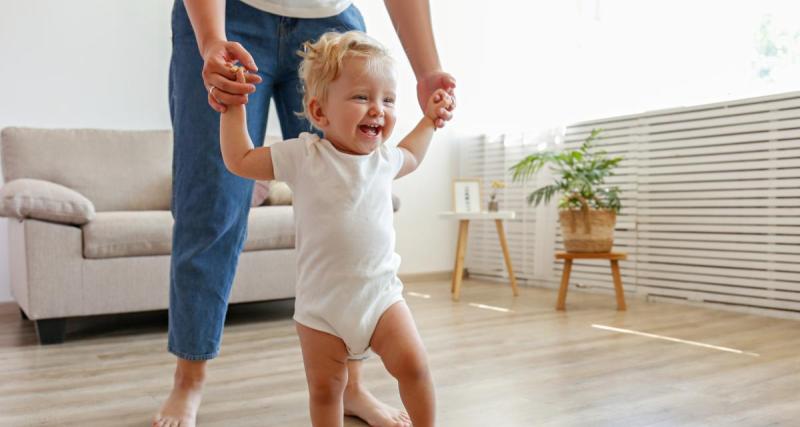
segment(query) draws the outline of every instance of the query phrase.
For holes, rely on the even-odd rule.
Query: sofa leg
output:
[[[44,345],[51,344],[59,344],[64,342],[66,327],[66,319],[62,318],[58,318],[54,319],[43,319],[35,321],[36,329],[40,344]]]
[[[29,320],[29,318],[24,311],[20,308],[19,310],[20,314],[22,320]]]

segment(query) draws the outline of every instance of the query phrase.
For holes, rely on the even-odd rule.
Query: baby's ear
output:
[[[310,118],[314,125],[318,127],[322,126],[326,126],[329,124],[329,120],[325,114],[319,101],[315,96],[309,102],[307,109],[309,113]]]

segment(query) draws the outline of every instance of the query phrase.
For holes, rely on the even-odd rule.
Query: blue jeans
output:
[[[207,104],[207,94],[201,75],[203,64],[189,19],[182,0],[175,0],[172,13],[172,53],[169,75],[169,104],[174,134],[172,212],[174,224],[170,279],[169,335],[168,350],[178,357],[189,360],[208,360],[218,355],[230,292],[239,256],[246,238],[246,227],[253,182],[233,175],[227,171],[222,160],[219,145],[219,115]],[[302,111],[302,89],[297,70],[301,59],[296,53],[305,41],[314,40],[327,31],[365,30],[361,13],[353,6],[336,16],[317,19],[286,18],[261,11],[239,1],[229,0],[226,4],[226,29],[228,40],[240,42],[254,57],[263,81],[249,97],[247,108],[248,130],[255,145],[263,145],[270,99],[274,97],[284,139],[297,137],[300,132],[312,130],[310,124],[293,113]]]

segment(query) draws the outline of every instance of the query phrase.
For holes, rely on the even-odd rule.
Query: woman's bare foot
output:
[[[412,425],[408,414],[404,411],[392,407],[380,401],[372,395],[369,391],[362,387],[349,385],[345,388],[344,399],[344,411],[345,415],[358,417],[373,427],[411,427]]]
[[[199,362],[192,362],[179,359],[172,391],[152,421],[152,427],[195,427],[197,414],[202,397],[202,389],[205,376],[205,361]]]

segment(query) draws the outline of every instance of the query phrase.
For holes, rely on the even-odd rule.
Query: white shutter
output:
[[[625,292],[779,316],[800,318],[800,92],[654,112],[579,123],[566,128],[564,147],[576,148],[594,127],[605,129],[596,145],[612,155],[624,155],[618,174],[607,182],[621,187],[623,207],[615,232],[615,250],[629,252],[629,261],[621,263]],[[509,240],[516,243],[511,249],[515,264],[525,249],[525,277],[546,277],[544,284],[555,287],[561,273],[561,262],[549,272],[532,272],[533,265],[548,266],[545,260],[553,258],[553,250],[562,248],[560,232],[555,234],[549,252],[539,251],[535,260],[527,259],[532,247],[547,248],[541,241],[543,227],[555,228],[554,214],[538,226],[540,236],[530,232],[537,227],[509,227]],[[501,253],[489,244],[497,244],[492,229],[486,228],[471,244],[466,268],[489,277],[503,271]],[[474,176],[497,178],[499,163],[511,165],[525,155],[506,148],[500,142],[484,141],[472,160]],[[612,284],[607,262],[575,262],[571,283],[611,290]],[[503,206],[525,212],[524,196],[536,186],[508,191]],[[480,160],[481,155],[493,161]]]
[[[547,223],[553,215],[546,207],[535,208],[527,206],[526,195],[537,187],[535,180],[525,183],[512,183],[508,171],[512,166],[527,154],[549,144],[561,136],[561,130],[553,129],[534,135],[513,134],[493,138],[485,137],[468,141],[461,145],[461,161],[460,176],[466,178],[479,178],[482,182],[482,209],[487,210],[492,180],[498,180],[506,182],[506,188],[497,191],[500,210],[514,210],[517,214],[516,219],[503,221],[515,274],[522,283],[549,277],[552,269],[552,260],[534,256],[538,253],[552,253],[552,226],[537,231],[537,222]],[[469,273],[504,280],[508,278],[494,221],[470,221],[467,251],[465,262]]]

